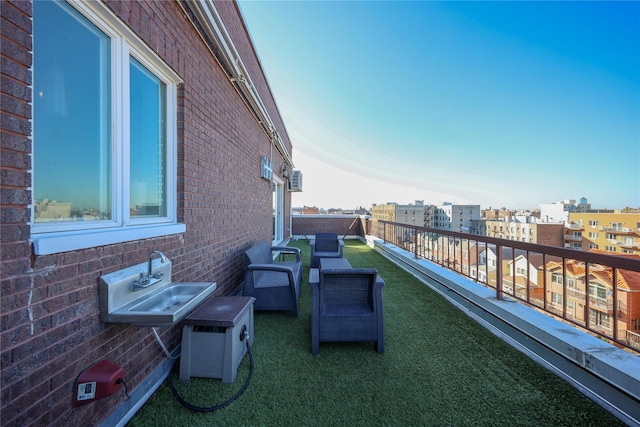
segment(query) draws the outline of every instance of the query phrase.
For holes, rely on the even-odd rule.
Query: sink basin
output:
[[[176,283],[164,289],[140,303],[135,305],[128,310],[131,312],[169,312],[176,311],[186,304],[202,291],[203,285],[196,283]]]
[[[128,323],[143,326],[171,326],[180,321],[210,295],[216,288],[216,283],[198,282],[177,282],[169,284],[155,292],[149,293],[118,309],[108,314],[108,321],[114,323]]]
[[[141,278],[147,275],[148,267],[147,262],[134,265],[130,267],[101,276],[99,285],[100,303],[100,318],[103,323],[126,323],[141,326],[160,326],[169,327],[180,321],[216,290],[216,282],[172,282],[172,262],[166,258],[164,262],[157,258],[152,263],[153,273],[160,279],[141,289],[138,285]]]

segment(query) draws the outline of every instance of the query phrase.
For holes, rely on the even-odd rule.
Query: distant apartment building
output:
[[[640,255],[640,212],[632,213],[623,213],[619,211],[610,213],[594,212],[570,213],[568,219],[564,238],[565,242],[564,246],[579,250],[600,250],[620,254],[633,254]]]
[[[566,200],[548,204],[540,204],[540,218],[541,222],[550,223],[564,223],[568,221],[568,214],[576,212],[587,212],[591,211],[591,206],[587,201],[587,199],[583,197],[577,202],[574,200]]]
[[[411,225],[445,229],[454,231],[465,232],[470,232],[472,221],[480,220],[480,205],[459,205],[446,202],[441,205],[425,205],[423,200],[416,200],[416,204],[401,205],[394,203],[388,203],[384,205],[372,205],[371,214],[374,219],[394,222]]]
[[[394,222],[418,226],[425,226],[425,206],[423,201],[416,201],[416,204],[401,205],[394,202],[390,202],[383,205],[372,205],[371,212],[372,218],[379,220]]]
[[[425,225],[429,227],[438,228],[461,232],[471,232],[472,226],[472,222],[480,219],[480,205],[460,205],[446,202],[438,206],[428,206],[426,210]]]
[[[496,220],[489,220],[483,221],[484,225],[484,234],[485,236],[531,243],[562,247],[564,243],[564,224],[560,223],[538,223],[536,217],[530,217],[502,221]],[[481,228],[474,224],[474,230]]]
[[[513,211],[506,209],[495,209],[490,208],[481,210],[481,218],[488,220],[497,220],[504,219],[511,216]]]

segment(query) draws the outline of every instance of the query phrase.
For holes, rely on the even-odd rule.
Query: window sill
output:
[[[86,232],[46,234],[32,236],[31,241],[33,242],[35,255],[46,255],[90,248],[138,240],[163,236],[182,233],[186,232],[186,226],[183,224],[174,224],[130,227],[113,230],[103,230]]]

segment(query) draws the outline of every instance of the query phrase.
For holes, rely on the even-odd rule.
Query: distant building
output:
[[[565,234],[565,247],[581,250],[600,250],[620,254],[633,254],[640,255],[640,212],[634,213],[623,213],[619,211],[611,213],[605,212],[570,213],[568,219]]]
[[[613,292],[614,277],[611,268],[593,265],[586,269],[584,264],[569,259],[564,265],[560,262],[550,262],[546,264],[547,283],[546,296],[547,306],[550,311],[555,311],[559,316],[563,315],[579,324],[584,324],[588,321],[589,327],[599,330],[602,334],[612,334],[613,330],[617,327],[618,334],[632,346],[640,349],[640,273],[623,270],[618,270],[616,278],[616,293]],[[613,325],[612,307],[617,308],[617,325]],[[613,299],[616,295],[615,306]]]
[[[524,242],[541,244],[553,246],[563,247],[564,243],[564,224],[560,223],[537,223],[534,217],[527,217],[527,221],[512,220],[504,221],[485,221],[485,235],[489,237],[493,237]]]
[[[59,202],[54,200],[43,199],[43,200],[34,202],[34,214],[37,215],[39,221],[45,222],[46,221],[62,221],[72,219],[71,211],[72,203],[68,202]]]
[[[313,214],[320,214],[321,212],[319,208],[314,206],[312,207],[308,206],[304,206],[302,209],[301,213],[304,214],[308,215]]]
[[[461,205],[445,203],[439,206],[428,206],[426,213],[425,224],[430,227],[444,229],[461,232],[471,232],[472,228],[472,222],[480,219],[480,205]]]
[[[540,204],[540,218],[541,222],[550,223],[563,223],[567,222],[569,213],[578,212],[587,212],[591,211],[591,206],[587,201],[583,196],[577,204],[575,200],[566,200],[548,204]]]
[[[512,215],[512,211],[507,209],[496,209],[488,208],[490,209],[481,210],[481,218],[488,220],[496,220],[503,219]]]
[[[382,220],[424,227],[440,228],[454,231],[469,232],[472,226],[472,221],[480,219],[480,205],[457,205],[449,203],[445,203],[439,206],[426,204],[421,200],[416,200],[416,204],[401,205],[394,203],[388,203],[384,205],[373,205],[371,211],[372,218]]]
[[[406,205],[400,205],[394,202],[390,202],[383,205],[372,205],[371,214],[373,219],[400,223],[419,226],[425,226],[425,208],[424,203],[417,205],[410,204]]]

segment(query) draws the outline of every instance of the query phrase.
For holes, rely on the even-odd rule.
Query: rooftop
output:
[[[371,343],[321,343],[319,355],[311,355],[310,321],[311,293],[308,283],[310,249],[306,240],[290,242],[301,249],[304,265],[298,317],[291,317],[288,312],[255,312],[254,344],[251,350],[254,362],[253,374],[248,388],[236,401],[223,409],[207,414],[192,412],[176,401],[165,381],[130,421],[130,426],[169,425],[175,426],[220,425],[472,425],[625,425],[621,421],[582,394],[578,390],[483,327],[421,281],[358,240],[346,240],[345,256],[354,267],[375,267],[384,280],[385,334],[385,353],[377,354]],[[172,382],[185,400],[199,406],[214,406],[232,397],[243,385],[250,372],[249,358],[245,357],[239,368],[238,377],[232,385],[225,385],[216,379],[193,378],[188,382],[179,382],[176,370],[171,373]]]

